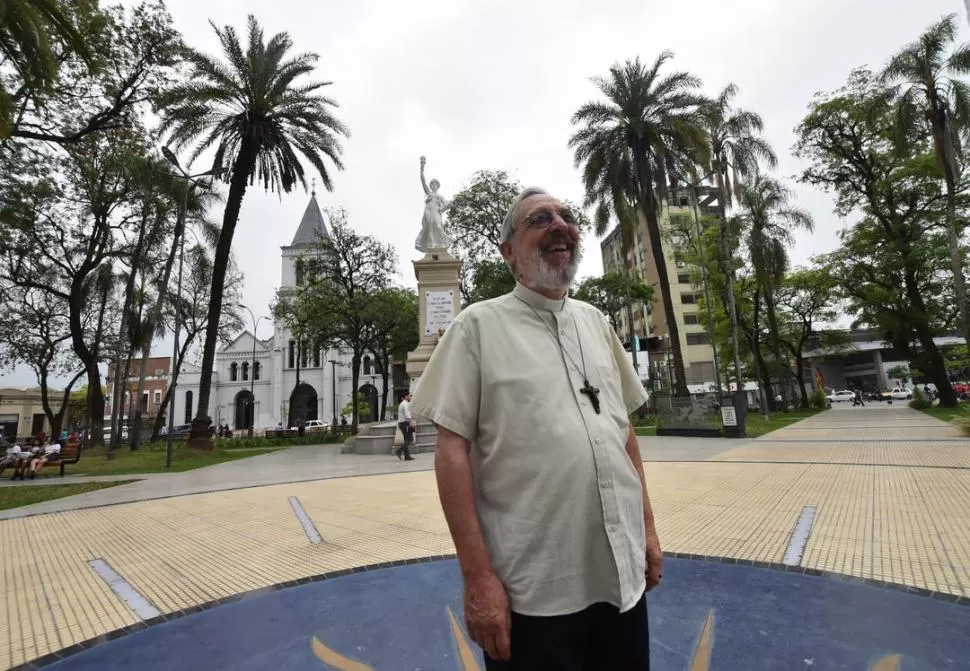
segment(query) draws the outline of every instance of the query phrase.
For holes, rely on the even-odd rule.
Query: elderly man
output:
[[[518,283],[511,294],[473,305],[458,315],[438,344],[419,382],[411,404],[412,414],[430,419],[438,428],[435,466],[441,503],[455,545],[464,582],[465,621],[470,634],[485,651],[488,670],[645,670],[649,663],[645,592],[660,583],[662,556],[644,478],[638,443],[627,416],[646,401],[645,393],[620,343],[602,314],[590,305],[565,297],[581,257],[578,221],[563,203],[538,188],[521,192],[504,220],[501,250]]]

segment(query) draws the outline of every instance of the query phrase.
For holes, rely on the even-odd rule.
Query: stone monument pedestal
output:
[[[460,272],[461,262],[444,250],[431,249],[423,257],[413,262],[418,285],[419,307],[419,346],[407,355],[406,368],[414,390],[414,383],[422,374],[440,336],[458,313],[461,307],[460,286]]]

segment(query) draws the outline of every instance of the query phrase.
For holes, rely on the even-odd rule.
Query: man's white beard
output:
[[[561,267],[552,267],[545,261],[542,249],[537,248],[533,257],[533,281],[538,288],[556,292],[567,290],[578,272],[578,266],[582,258],[582,247],[578,240],[573,249],[571,258],[569,263]]]

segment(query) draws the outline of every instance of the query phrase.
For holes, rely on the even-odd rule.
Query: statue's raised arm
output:
[[[425,173],[426,157],[421,155],[420,160],[420,177],[423,190],[426,196],[430,196],[431,192],[425,179]]]

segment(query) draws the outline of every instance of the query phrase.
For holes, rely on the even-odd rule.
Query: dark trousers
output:
[[[511,616],[511,659],[507,661],[495,661],[485,655],[486,671],[649,671],[649,637],[645,596],[630,610],[621,614],[616,607],[605,603],[595,604],[579,612],[567,615],[544,617],[526,616],[513,612]]]
[[[399,422],[398,425],[404,438],[404,444],[395,451],[396,456],[400,457],[403,451],[404,459],[411,459],[410,448],[409,450],[410,445],[413,441],[414,431],[408,422]]]

